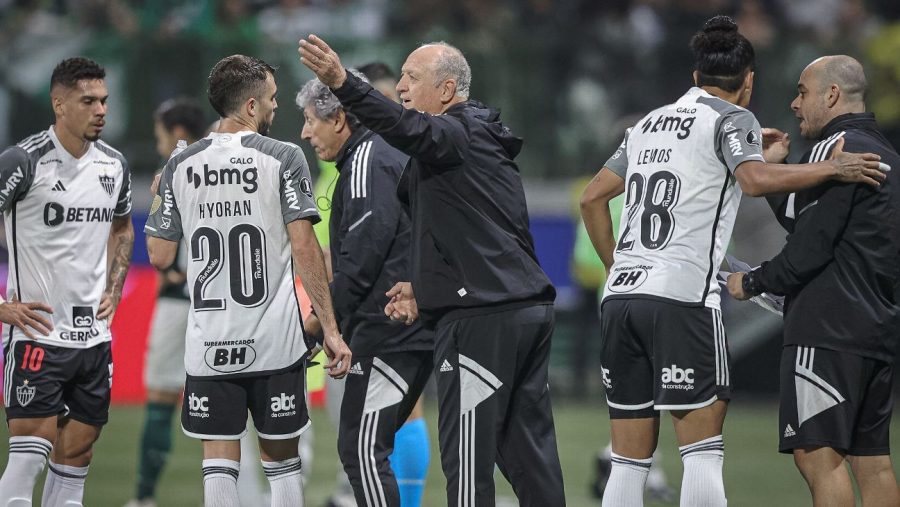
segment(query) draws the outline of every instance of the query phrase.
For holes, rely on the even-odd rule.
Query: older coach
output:
[[[538,263],[533,246],[523,188],[515,158],[523,143],[500,123],[498,112],[468,98],[471,72],[461,51],[445,43],[426,44],[412,52],[404,63],[397,88],[403,105],[396,104],[344,69],[337,54],[321,39],[313,35],[299,43],[301,60],[365,126],[381,135],[385,141],[411,157],[398,185],[399,197],[409,205],[412,227],[411,250],[411,283],[400,283],[387,294],[394,297],[385,312],[411,323],[417,311],[426,326],[435,330],[435,367],[439,396],[439,431],[442,464],[447,480],[448,505],[491,506],[495,503],[493,472],[495,463],[510,482],[523,506],[565,506],[563,486],[549,396],[548,368],[555,290]]]

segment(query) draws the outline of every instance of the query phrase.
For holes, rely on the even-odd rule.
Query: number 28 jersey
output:
[[[199,377],[257,375],[281,370],[295,365],[307,351],[295,290],[291,246],[286,224],[298,219],[320,220],[313,201],[308,167],[302,151],[295,145],[274,140],[252,132],[240,132],[234,134],[214,133],[173,155],[164,169],[145,229],[148,235],[174,241],[184,239],[188,255],[187,282],[192,304],[186,333],[185,366],[188,375]]]
[[[627,131],[623,143],[605,165],[625,180],[625,204],[620,223],[620,234],[603,299],[640,297],[663,300],[685,305],[720,308],[720,297],[716,274],[729,242],[742,193],[733,173],[740,164],[749,160],[763,161],[760,126],[753,114],[694,86],[675,103],[654,110]]]

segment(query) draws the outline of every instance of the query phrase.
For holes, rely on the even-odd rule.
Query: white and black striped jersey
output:
[[[625,180],[625,205],[620,224],[620,236],[603,298],[630,297],[660,298],[684,304],[716,308],[720,306],[719,288],[715,274],[723,259],[732,231],[742,192],[732,172],[742,163],[751,160],[763,161],[760,126],[753,114],[694,86],[675,103],[654,110],[627,131],[623,143],[605,165]]]
[[[128,166],[122,154],[101,141],[91,142],[85,154],[77,159],[64,149],[52,127],[6,149],[0,156],[0,208],[3,212],[9,253],[8,300],[15,296],[26,302],[43,302],[54,308],[50,318],[53,328],[49,336],[39,338],[41,342],[67,348],[86,348],[111,340],[109,323],[95,318],[102,295],[107,283],[107,244],[113,218],[128,216],[131,211],[131,186]],[[9,326],[3,337],[4,346],[11,339],[26,338],[19,328]]]
[[[184,238],[188,249],[187,281],[192,303],[186,334],[185,367],[188,374],[195,377],[231,375],[252,375],[284,369],[295,365],[307,351],[295,290],[291,246],[286,224],[299,219],[318,220],[307,163],[299,147],[247,131],[233,134],[213,133],[172,157],[164,169],[145,229],[148,235],[174,241]]]

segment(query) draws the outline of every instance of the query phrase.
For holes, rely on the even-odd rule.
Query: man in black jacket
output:
[[[396,196],[396,186],[409,157],[386,143],[381,137],[365,127],[351,114],[346,113],[338,100],[323,83],[314,78],[306,84],[298,95],[297,103],[303,110],[305,121],[301,136],[311,143],[319,159],[336,162],[339,175],[332,200],[329,228],[333,280],[331,287],[336,317],[356,359],[349,372],[342,401],[337,448],[359,505],[400,506],[400,491],[388,458],[394,449],[394,435],[411,413],[432,371],[433,334],[417,323],[408,326],[390,319],[382,310],[390,300],[385,294],[396,282],[409,277],[410,222]]]
[[[448,504],[471,506],[494,505],[493,471],[495,462],[513,486],[520,504],[550,507],[565,505],[563,486],[549,396],[548,367],[555,290],[539,265],[533,247],[521,178],[514,160],[523,143],[499,122],[499,113],[468,99],[471,71],[460,50],[443,43],[427,44],[411,53],[404,64],[398,88],[402,107],[343,69],[337,54],[316,36],[300,42],[301,59],[361,122],[411,158],[397,187],[402,200],[409,204],[412,227],[411,250],[411,283],[398,284],[388,294],[394,298],[385,311],[394,318],[412,322],[419,312],[425,326],[435,330],[435,366],[439,395],[439,429],[442,464],[447,480]]]
[[[729,291],[740,300],[765,292],[786,295],[784,339],[781,367],[780,451],[793,454],[797,466],[810,488],[815,505],[854,505],[853,487],[843,461],[848,460],[861,492],[863,505],[900,505],[900,495],[891,465],[888,434],[892,407],[892,368],[899,331],[897,297],[900,278],[900,181],[892,172],[878,190],[866,185],[831,182],[792,195],[773,206],[790,234],[782,253],[749,273],[737,273],[728,278]],[[827,159],[832,149],[843,142],[845,150],[877,153],[891,167],[900,168],[900,156],[878,130],[873,113],[865,113],[866,80],[861,64],[848,56],[828,56],[814,61],[801,73],[797,98],[790,104],[799,119],[802,136],[820,141],[804,156],[804,163]],[[788,141],[782,133],[773,130],[767,137],[781,144],[786,158]]]

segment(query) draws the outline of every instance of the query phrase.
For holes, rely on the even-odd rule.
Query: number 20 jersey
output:
[[[623,143],[605,165],[625,180],[625,204],[620,223],[620,235],[603,298],[640,297],[667,301],[685,305],[720,308],[720,295],[716,275],[729,242],[742,193],[733,173],[741,163],[751,160],[763,161],[760,124],[749,111],[694,87],[674,103],[654,110],[627,131]]]
[[[295,365],[307,351],[295,290],[291,246],[286,224],[299,219],[318,221],[319,216],[313,201],[308,167],[300,147],[248,132],[234,134],[214,133],[173,155],[164,169],[145,229],[146,234],[173,241],[184,239],[188,254],[187,282],[192,304],[186,333],[185,372],[194,377],[259,375],[285,369]]]

